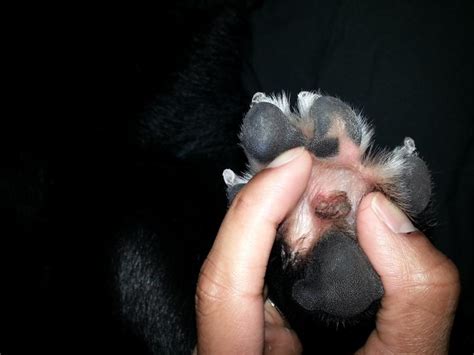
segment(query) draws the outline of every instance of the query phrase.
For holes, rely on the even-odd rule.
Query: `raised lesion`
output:
[[[348,199],[346,191],[331,191],[327,194],[319,194],[315,197],[314,201],[315,207],[314,211],[317,217],[324,219],[334,220],[344,218],[348,215],[351,210],[351,205]]]

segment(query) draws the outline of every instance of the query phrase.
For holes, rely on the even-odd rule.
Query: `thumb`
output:
[[[447,352],[449,337],[459,294],[459,279],[457,270],[453,263],[433,246],[423,233],[417,230],[406,215],[380,193],[371,193],[361,201],[357,222],[359,242],[381,279],[385,290],[376,322],[376,330],[372,333],[362,351],[390,351],[395,353],[408,352]]]

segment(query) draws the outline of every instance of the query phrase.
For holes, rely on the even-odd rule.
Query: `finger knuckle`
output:
[[[258,204],[258,199],[254,196],[255,194],[248,193],[247,189],[243,188],[235,197],[229,210],[235,212],[233,213],[238,213],[242,211],[246,211]]]
[[[203,314],[211,313],[225,303],[232,291],[229,285],[225,281],[226,279],[215,263],[208,257],[201,268],[196,289],[195,302],[197,311]]]

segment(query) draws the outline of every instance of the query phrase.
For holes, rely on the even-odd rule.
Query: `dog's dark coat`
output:
[[[262,4],[243,5],[190,2],[147,10],[130,43],[122,41],[114,58],[132,54],[132,68],[114,67],[113,84],[103,87],[115,95],[99,97],[108,107],[75,120],[68,116],[75,106],[62,113],[62,120],[33,119],[12,132],[5,129],[5,146],[0,185],[2,214],[2,274],[0,352],[8,354],[25,353],[190,353],[195,341],[194,316],[194,285],[200,268],[227,207],[221,171],[231,165],[244,167],[244,158],[237,145],[239,125],[253,92],[289,90],[294,95],[302,89],[322,88],[361,108],[376,124],[380,146],[395,146],[407,133],[413,136],[434,174],[440,224],[432,234],[437,245],[459,265],[464,286],[463,297],[454,335],[454,351],[472,349],[467,336],[472,333],[472,211],[474,167],[472,112],[471,52],[466,52],[468,11],[401,3],[390,7],[373,2],[309,2],[296,6],[279,0]],[[335,331],[301,318],[296,326],[308,352],[329,348],[333,353],[351,351],[363,342],[371,324]]]

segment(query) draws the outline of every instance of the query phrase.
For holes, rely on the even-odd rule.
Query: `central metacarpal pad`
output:
[[[379,278],[355,240],[348,238],[342,233],[330,232],[317,245],[313,254],[310,258],[302,279],[296,281],[292,289],[292,296],[301,307],[308,311],[319,311],[340,319],[351,318],[356,314],[362,313],[369,308],[374,301],[382,297],[383,289]]]
[[[403,145],[392,150],[372,154],[371,143],[372,131],[363,118],[339,99],[310,92],[301,92],[298,96],[297,109],[291,110],[286,96],[267,96],[261,93],[255,94],[249,111],[243,121],[240,138],[249,163],[249,171],[241,178],[228,169],[224,173],[224,179],[228,187],[228,194],[230,201],[252,176],[283,152],[292,148],[303,146],[313,155],[313,168],[308,184],[298,204],[278,228],[278,244],[282,249],[276,252],[282,264],[281,270],[273,270],[270,264],[267,280],[284,280],[288,275],[290,288],[276,292],[275,296],[286,293],[288,297],[306,312],[320,313],[338,320],[354,319],[382,297],[383,289],[380,279],[357,243],[356,224],[357,209],[362,198],[371,191],[382,191],[412,218],[424,210],[429,201],[431,193],[430,175],[425,163],[417,156],[414,141],[406,137]],[[284,285],[269,285],[272,291]],[[277,278],[271,276],[280,273]]]

